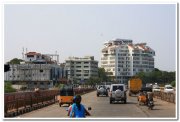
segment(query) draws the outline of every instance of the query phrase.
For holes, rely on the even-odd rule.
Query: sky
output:
[[[156,52],[155,61],[155,68],[166,71],[175,71],[176,69],[176,31],[176,4],[6,4],[4,7],[4,63],[14,58],[18,58],[22,59],[22,54],[23,48],[29,51],[38,52],[44,54],[53,54],[57,51],[60,57],[60,63],[63,63],[69,56],[82,57],[90,55],[100,62],[101,54],[101,49],[103,48],[103,44],[109,40],[118,38],[123,39],[129,39],[133,40],[133,43],[139,43],[144,42]]]

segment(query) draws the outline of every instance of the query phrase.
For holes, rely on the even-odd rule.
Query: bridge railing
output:
[[[44,91],[39,90],[41,91],[31,92],[24,92],[8,93],[4,95],[4,111],[5,117],[14,116],[16,116],[23,113],[31,111],[35,109],[37,109],[48,105],[53,104],[56,102],[57,102],[57,97],[59,94],[59,90],[42,90]],[[74,90],[75,94],[83,94],[95,90],[92,88],[75,88]]]
[[[171,93],[161,92],[155,91],[154,93],[154,97],[168,102],[175,103],[176,99],[176,96],[175,98],[176,94],[175,93]]]
[[[55,97],[58,93],[58,90],[44,90],[46,91],[29,92],[20,92],[12,93],[8,93],[4,95],[4,103],[5,107],[4,109],[5,117],[7,113],[11,113],[18,114],[22,113],[22,111],[30,111],[30,109],[36,109],[40,107],[42,107],[46,105],[51,104],[55,102]],[[17,113],[14,113],[15,112]]]

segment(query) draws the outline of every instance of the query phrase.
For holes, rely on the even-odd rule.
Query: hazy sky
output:
[[[100,61],[101,54],[101,50],[103,47],[103,43],[111,39],[121,38],[124,39],[132,39],[134,43],[146,42],[148,46],[155,50],[156,54],[155,59],[155,67],[161,70],[172,71],[176,71],[176,8],[176,4],[104,4],[63,4],[46,4],[42,5],[34,4],[21,5],[15,4],[6,4],[4,7],[4,60],[6,62],[13,58],[22,58],[22,49],[23,47],[28,49],[28,51],[33,51],[46,54],[54,54],[56,50],[60,56],[60,61],[61,63],[70,56],[82,57],[86,55],[94,55],[96,60]]]

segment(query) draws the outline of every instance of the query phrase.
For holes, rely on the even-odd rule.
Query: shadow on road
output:
[[[128,102],[124,103],[123,101],[121,102],[114,102],[111,104],[138,104],[135,102]]]
[[[108,97],[110,96],[101,95],[99,96],[97,96],[97,98],[100,97]]]
[[[128,102],[125,104],[137,104],[137,102]]]
[[[161,110],[163,109],[153,108],[153,110]]]

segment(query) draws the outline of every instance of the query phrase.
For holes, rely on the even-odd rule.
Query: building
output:
[[[42,63],[46,64],[50,64],[59,63],[58,60],[59,62],[59,55],[57,54],[43,54],[35,52],[29,52],[25,54],[25,61],[29,63],[41,63],[42,65]],[[54,58],[55,56],[55,60]]]
[[[74,57],[69,57],[66,61],[66,68],[69,81],[70,80],[74,82],[78,82],[82,83],[86,81],[91,77],[98,77],[98,61],[94,60],[94,56],[86,56],[82,58]]]
[[[130,77],[135,75],[140,72],[149,72],[153,70],[154,70],[154,61],[155,51],[148,46],[144,43],[133,44],[133,42],[132,40],[124,39],[114,39],[116,40],[111,40],[105,43],[104,44],[104,48],[100,51],[102,52],[101,63],[101,67],[104,68],[108,75],[114,81],[116,81],[122,83],[127,83],[127,82]]]
[[[65,72],[64,67],[62,67],[58,64],[56,63],[59,61],[53,61],[49,55],[42,55],[39,53],[34,52],[30,52],[26,54],[25,60],[26,61],[20,64],[10,64],[10,71],[6,72],[4,77],[5,81],[11,81],[16,84],[25,84],[27,87],[27,89],[31,90],[35,88],[43,89],[47,89],[52,88],[55,84],[59,82],[60,79],[66,77],[65,74],[66,76]]]

